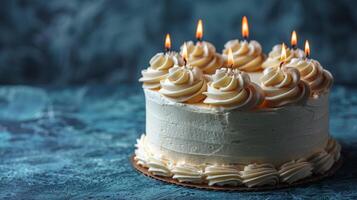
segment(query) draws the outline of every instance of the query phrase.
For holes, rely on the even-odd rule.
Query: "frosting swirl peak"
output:
[[[228,108],[238,108],[243,110],[247,110],[256,107],[262,103],[264,99],[264,94],[261,89],[257,85],[250,81],[249,75],[236,69],[226,68],[216,69],[216,74],[212,75],[211,80],[208,84],[207,92],[203,92],[207,97],[203,102],[211,105],[216,106]]]
[[[282,45],[280,44],[274,46],[269,54],[267,59],[263,62],[262,67],[264,68],[275,67],[279,67],[279,66],[281,62],[280,57],[281,55]],[[290,62],[292,58],[303,58],[305,57],[304,52],[300,49],[296,49],[296,50],[288,48],[286,48],[286,56],[285,63],[289,63]]]
[[[243,182],[246,186],[251,187],[267,185],[276,185],[279,181],[279,175],[277,171],[273,165],[269,164],[250,164],[246,166],[245,166],[243,171],[241,173],[241,177],[243,178]]]
[[[146,69],[141,71],[142,75],[142,77],[138,80],[143,83],[143,87],[149,89],[159,89],[160,87],[160,81],[166,78],[169,69],[175,65],[178,65],[182,63],[178,54],[174,52],[171,52],[167,53],[159,53],[154,56],[150,59],[150,66]]]
[[[178,102],[195,103],[200,102],[204,97],[203,93],[207,88],[206,80],[204,78],[203,74],[200,69],[196,67],[186,66],[178,67],[180,66],[175,66],[169,70],[169,73],[166,79],[161,81],[161,86],[162,88],[158,91],[163,95],[174,102]]]
[[[223,65],[223,60],[222,56],[218,53],[216,51],[215,47],[210,43],[205,41],[201,42],[197,42],[195,45],[192,41],[187,41],[189,42],[186,42],[188,54],[188,64],[194,67],[198,67],[199,68],[205,73],[211,74],[215,72],[215,70]],[[181,53],[183,48],[184,47],[181,47]]]
[[[306,101],[310,94],[310,91],[308,86],[305,82],[301,81],[299,73],[296,69],[284,67],[272,67],[265,69],[261,78],[261,86],[265,93],[265,98],[266,104],[270,107],[277,107],[293,103],[302,102]]]
[[[262,48],[260,44],[256,41],[252,40],[248,42],[244,40],[245,41],[234,40],[230,40],[225,44],[225,48],[223,51],[223,55],[227,58],[229,47],[232,51],[233,55],[234,63],[233,67],[238,69],[242,71],[251,72],[258,71],[262,69],[262,64],[264,60],[264,56],[262,52]]]
[[[323,69],[323,68],[318,61],[310,59],[303,59],[293,58],[290,63],[287,64],[287,67],[294,67],[299,70],[302,81],[303,80],[308,83],[312,92],[312,94],[319,94],[328,91],[332,85],[333,81],[333,77],[332,77],[331,73],[326,70]]]

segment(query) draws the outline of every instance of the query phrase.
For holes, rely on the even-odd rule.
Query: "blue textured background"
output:
[[[172,35],[173,45],[176,50],[184,41],[193,39],[197,21],[201,17],[204,22],[204,39],[213,42],[220,53],[225,42],[234,38],[240,38],[241,17],[247,15],[250,25],[251,38],[260,41],[266,53],[270,51],[273,45],[284,41],[289,43],[292,30],[297,29],[301,47],[305,39],[309,39],[312,50],[312,57],[316,58],[334,74],[338,83],[356,84],[357,68],[357,11],[356,13],[357,2],[352,0],[297,0],[280,1],[276,0],[234,0],[224,1],[154,0],[150,1],[128,0],[34,0],[30,1],[22,0],[2,0],[0,8],[0,83],[15,84],[21,83],[40,84],[45,84],[49,83],[59,85],[89,83],[117,83],[121,81],[136,81],[140,74],[140,70],[147,66],[149,58],[157,52],[162,50],[164,34],[169,31]]]
[[[356,51],[357,43],[357,22],[356,1],[348,0],[285,1],[271,0],[190,1],[88,0],[2,0],[0,7],[0,84],[14,84],[18,86],[0,86],[0,199],[206,199],[210,198],[223,199],[301,199],[305,198],[324,199],[357,199],[357,88],[351,87],[357,83]],[[197,19],[202,18],[204,22],[205,34],[204,38],[215,43],[219,51],[228,39],[240,37],[240,24],[242,15],[247,15],[250,23],[251,37],[260,41],[267,53],[274,43],[289,42],[291,30],[296,29],[301,39],[309,39],[312,47],[312,55],[333,72],[337,81],[331,95],[331,133],[342,143],[345,159],[344,165],[334,177],[312,185],[272,192],[246,193],[228,193],[189,189],[167,184],[147,178],[135,171],[129,163],[129,156],[133,153],[135,140],[145,130],[145,116],[144,99],[140,85],[136,81],[151,56],[162,48],[163,37],[166,32],[171,32],[175,49],[184,41],[193,38]]]

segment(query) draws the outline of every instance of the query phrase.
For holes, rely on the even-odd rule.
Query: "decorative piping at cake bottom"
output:
[[[176,179],[180,182],[197,183],[205,183],[211,186],[213,185],[224,186],[237,186],[256,187],[266,185],[275,185],[281,182],[291,184],[297,181],[308,177],[314,174],[322,174],[329,170],[340,157],[341,146],[335,139],[329,138],[327,146],[324,149],[305,158],[289,161],[278,167],[268,163],[258,164],[255,163],[244,166],[232,165],[203,165],[197,166],[186,163],[175,163],[175,162],[153,154],[146,142],[146,137],[144,133],[137,141],[135,153],[135,160],[138,165],[148,168],[148,171],[154,175],[158,176],[169,177]]]

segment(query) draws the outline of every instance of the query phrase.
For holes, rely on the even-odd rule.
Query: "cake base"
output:
[[[333,166],[328,171],[321,175],[314,175],[291,184],[284,183],[280,183],[274,186],[269,186],[255,187],[251,188],[244,186],[210,186],[206,184],[186,183],[179,182],[178,180],[167,177],[163,177],[154,175],[148,172],[148,169],[137,164],[134,159],[135,155],[133,155],[130,159],[133,166],[136,170],[151,178],[159,180],[168,183],[177,185],[191,188],[211,190],[222,191],[229,191],[252,192],[259,191],[274,190],[299,186],[303,186],[323,179],[334,175],[337,170],[342,166],[343,160],[342,154],[339,160],[335,162]]]

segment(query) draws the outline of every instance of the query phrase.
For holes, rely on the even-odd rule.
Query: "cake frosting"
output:
[[[333,81],[333,77],[332,77],[331,73],[324,69],[318,61],[310,59],[301,59],[293,58],[290,63],[287,64],[287,67],[293,67],[299,70],[300,76],[301,74],[301,79],[308,83],[310,87],[312,92],[311,94],[320,94],[325,92],[329,90],[332,85]]]
[[[311,176],[312,174],[313,167],[311,163],[306,161],[306,160],[302,158],[298,160],[293,160],[282,165],[280,168],[279,172],[281,179],[282,182],[286,182],[290,184],[307,177]]]
[[[234,186],[243,185],[242,180],[240,172],[237,168],[231,166],[227,166],[221,165],[222,166],[216,165],[210,165],[212,166],[207,166],[204,171],[204,173],[208,182],[208,185],[212,186],[213,185],[223,186],[227,185]]]
[[[280,67],[279,66],[281,62],[280,58],[282,49],[282,45],[280,44],[274,46],[271,51],[268,55],[268,57],[262,64],[262,68],[276,67]],[[300,49],[291,49],[286,47],[286,57],[285,62],[288,63],[294,58],[303,58],[305,57],[304,52]]]
[[[221,67],[223,63],[223,59],[221,55],[217,53],[215,47],[210,43],[206,41],[199,42],[195,43],[191,41],[187,41],[189,42],[186,42],[188,53],[188,59],[187,61],[189,65],[200,68],[204,73],[210,74],[214,73],[216,69]],[[181,52],[182,54],[183,45],[181,48]]]
[[[210,186],[236,186],[251,187],[272,186],[280,184],[291,184],[315,175],[321,175],[329,171],[340,158],[341,145],[329,135],[329,92],[333,82],[333,76],[320,65],[318,61],[305,57],[300,49],[286,49],[286,58],[283,63],[280,58],[281,46],[276,44],[266,59],[257,41],[246,41],[232,40],[226,43],[223,56],[217,53],[214,46],[207,42],[187,43],[187,63],[182,64],[182,60],[176,53],[158,54],[151,59],[149,68],[143,71],[141,80],[144,89],[146,106],[146,131],[137,141],[135,153],[136,164],[146,168],[153,175],[174,179],[180,182],[200,184],[206,184]],[[232,50],[234,64],[230,66],[223,61],[227,53],[227,48]]]
[[[241,172],[242,174],[243,182],[246,186],[251,187],[261,186],[268,185],[276,185],[279,181],[279,176],[278,172],[273,165],[269,164],[250,164],[246,166],[245,166],[243,171]]]
[[[294,68],[289,68],[284,66],[282,67],[272,67],[265,69],[261,78],[261,86],[264,91],[265,95],[265,100],[268,106],[273,107],[282,106],[293,103],[300,103],[306,101],[310,95],[310,90],[307,84],[300,80],[300,76],[299,71]]]
[[[256,84],[251,82],[248,74],[239,71],[235,69],[227,68],[220,68],[222,69],[217,69],[215,74],[211,76],[211,81],[207,84],[208,86],[207,92],[202,93],[207,96],[204,101],[204,103],[215,106],[229,108],[233,109],[248,110],[254,108],[258,106],[262,103],[264,99],[264,95],[262,91]]]
[[[253,40],[249,41],[249,42],[245,40],[241,41],[237,40],[231,40],[226,43],[224,47],[226,48],[223,51],[223,55],[226,59],[225,66],[228,66],[227,63],[228,50],[231,49],[233,54],[234,61],[233,68],[236,68],[242,71],[250,72],[259,71],[262,69],[262,64],[264,60],[264,55],[263,55],[261,46],[257,41]]]
[[[165,79],[160,82],[162,87],[158,92],[171,100],[175,102],[186,102],[195,103],[200,101],[204,98],[203,93],[207,87],[205,79],[200,69],[196,67],[186,66],[174,66],[176,67],[170,68],[169,73],[166,79]]]
[[[167,53],[159,53],[154,56],[150,59],[150,66],[146,69],[142,71],[142,77],[138,81],[143,82],[143,86],[144,88],[153,89],[159,89],[160,87],[160,81],[166,78],[167,75],[170,68],[174,67],[173,66],[182,64],[182,61],[178,54],[174,52],[171,52]]]

